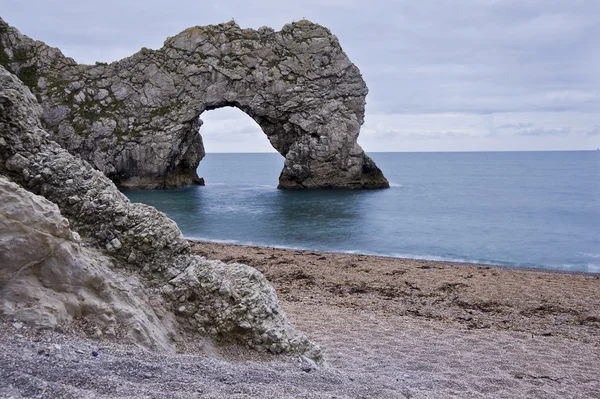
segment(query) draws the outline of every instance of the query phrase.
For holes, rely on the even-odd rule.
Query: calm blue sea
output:
[[[381,255],[421,259],[458,261],[600,273],[600,151],[570,151],[566,152],[475,152],[453,153],[370,153],[391,183],[391,189],[372,191],[282,191],[276,189],[284,158],[274,153],[246,154],[208,154],[199,166],[199,175],[205,177],[206,185],[165,191],[127,191],[126,195],[134,202],[142,202],[154,206],[176,221],[186,237],[235,243]]]

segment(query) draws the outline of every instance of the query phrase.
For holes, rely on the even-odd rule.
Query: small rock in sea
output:
[[[18,330],[22,329],[23,327],[23,323],[19,322],[16,322],[12,324],[15,329]]]
[[[96,351],[92,351],[92,353],[91,353],[93,357],[97,357],[99,354],[100,353]]]

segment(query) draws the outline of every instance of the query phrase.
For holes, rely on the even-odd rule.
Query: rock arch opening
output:
[[[254,153],[277,152],[272,145],[258,123],[245,113],[236,107],[232,105],[204,111],[200,116],[201,124],[199,131],[203,142],[206,153]]]
[[[198,176],[201,176],[207,186],[224,184],[240,186],[267,185],[276,185],[284,162],[284,157],[276,151],[256,121],[235,106],[225,106],[212,110],[207,110],[200,115],[201,124],[199,134],[201,135],[206,154],[200,163],[198,169]]]

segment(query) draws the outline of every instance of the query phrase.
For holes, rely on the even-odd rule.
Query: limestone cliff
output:
[[[38,327],[67,329],[74,322],[85,323],[88,334],[113,338],[167,351],[173,351],[173,339],[178,337],[175,317],[151,299],[151,294],[136,276],[119,270],[117,262],[96,249],[82,245],[79,235],[69,229],[69,223],[61,214],[57,206],[44,198],[33,194],[0,176],[0,276],[0,313]]]
[[[304,353],[318,359],[319,350],[292,327],[278,303],[274,290],[262,274],[248,266],[239,264],[228,265],[192,255],[188,244],[173,221],[153,208],[142,204],[131,204],[109,179],[86,162],[74,156],[50,139],[40,122],[42,110],[32,93],[13,75],[0,66],[0,174],[16,184],[0,179],[0,312],[49,326],[80,318],[101,328],[121,327],[128,331],[139,324],[139,333],[127,334],[144,344],[151,343],[158,347],[174,345],[173,336],[182,334],[201,335],[240,342],[251,347],[278,353]],[[79,243],[79,235],[87,245]],[[153,309],[136,311],[138,307]],[[43,195],[44,200],[31,194]],[[130,276],[125,283],[122,276]]]
[[[56,49],[26,37],[0,19],[0,64],[15,74],[33,90],[43,106],[43,122],[53,139],[71,152],[82,157],[122,187],[153,188],[170,187],[199,182],[196,169],[205,152],[198,130],[201,123],[199,117],[204,111],[226,106],[237,107],[253,118],[260,126],[275,149],[286,158],[279,180],[279,188],[380,188],[390,186],[382,173],[356,142],[363,120],[367,88],[357,67],[352,64],[330,30],[305,20],[286,25],[278,32],[266,27],[257,30],[242,29],[233,22],[190,28],[166,40],[159,50],[144,49],[128,58],[109,64],[79,65]]]

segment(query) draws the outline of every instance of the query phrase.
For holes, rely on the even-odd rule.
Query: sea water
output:
[[[435,260],[445,260],[600,273],[600,151],[568,151],[560,152],[370,153],[390,182],[390,189],[368,191],[332,190],[290,191],[277,189],[278,177],[283,165],[283,157],[275,153],[243,154],[207,154],[197,172],[206,179],[206,187],[195,186],[172,190],[142,191],[125,191],[130,200],[152,205],[175,220],[186,237],[213,241],[340,252],[347,252]]]

